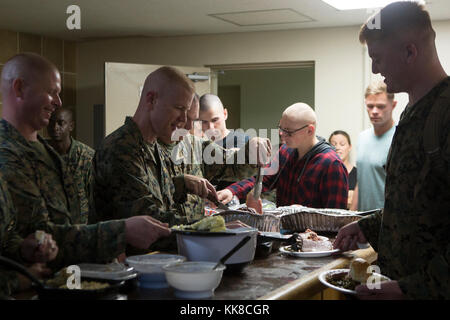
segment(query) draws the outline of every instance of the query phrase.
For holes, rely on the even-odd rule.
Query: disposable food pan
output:
[[[282,211],[280,218],[280,228],[294,232],[303,232],[308,228],[314,231],[331,232],[338,232],[340,228],[347,224],[362,218],[362,216],[367,214],[367,212],[359,212],[340,209],[318,209],[296,206],[292,206],[288,207],[279,207],[278,209]]]
[[[246,224],[259,230],[259,231],[272,232],[280,232],[280,215],[281,211],[274,210],[272,211],[267,211],[262,214],[259,214],[247,211],[235,210],[229,210],[217,213],[224,218],[225,222],[239,220]]]

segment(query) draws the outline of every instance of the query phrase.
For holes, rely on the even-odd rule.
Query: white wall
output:
[[[119,39],[87,42],[80,43],[78,47],[77,118],[77,131],[79,139],[91,145],[93,144],[93,128],[92,105],[104,102],[104,62],[120,62],[196,66],[227,64],[299,61],[315,61],[315,104],[317,116],[319,120],[318,133],[327,138],[331,132],[337,129],[347,130],[355,143],[358,133],[369,125],[363,102],[363,93],[366,85],[371,78],[370,63],[365,48],[358,41],[359,26],[354,27],[311,29],[283,31],[176,37]],[[450,37],[450,21],[434,23],[437,34],[438,51],[448,73],[450,69],[450,43],[444,41]],[[405,97],[401,97],[395,115],[397,119],[406,102]]]

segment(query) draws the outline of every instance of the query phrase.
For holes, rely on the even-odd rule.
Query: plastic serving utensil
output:
[[[233,254],[248,242],[251,238],[250,236],[247,236],[241,240],[237,245],[224,256],[220,259],[218,263],[214,266],[213,270],[215,270],[220,264],[224,264]]]

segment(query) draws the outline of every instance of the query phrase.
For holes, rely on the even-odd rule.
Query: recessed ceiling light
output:
[[[323,0],[322,1],[339,10],[348,10],[363,9],[380,8],[384,7],[389,4],[394,2],[398,2],[399,0]],[[420,3],[425,4],[425,1],[415,1]],[[408,1],[406,0],[400,0],[401,1]]]

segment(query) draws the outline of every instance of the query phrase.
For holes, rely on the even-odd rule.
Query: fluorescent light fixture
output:
[[[381,8],[391,3],[399,1],[399,0],[323,0],[322,1],[339,10],[349,10],[362,9]],[[415,1],[424,4],[426,1]],[[407,1],[405,0],[400,0],[401,1]]]

